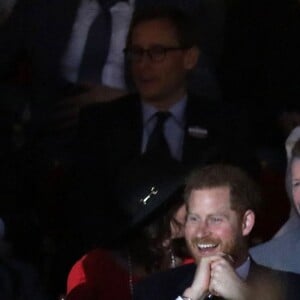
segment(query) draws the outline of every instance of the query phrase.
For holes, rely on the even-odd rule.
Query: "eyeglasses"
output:
[[[167,53],[173,51],[183,50],[187,48],[185,47],[166,47],[158,45],[156,46],[151,47],[148,49],[144,49],[139,47],[125,48],[123,51],[127,59],[134,62],[140,62],[144,56],[145,53],[149,59],[153,62],[159,62],[164,60]]]

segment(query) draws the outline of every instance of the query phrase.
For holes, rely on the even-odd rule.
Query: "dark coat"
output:
[[[79,121],[78,132],[78,145],[80,160],[94,169],[104,168],[109,172],[113,172],[125,163],[139,156],[141,152],[142,135],[143,127],[141,102],[138,95],[129,95],[109,103],[99,103],[89,106],[82,111]],[[242,112],[224,104],[220,104],[211,103],[205,99],[189,95],[185,115],[186,120],[182,162],[185,166],[194,167],[198,164],[219,161],[230,162],[244,166],[248,163],[249,157],[253,156],[249,125]],[[207,136],[198,136],[190,133],[190,129],[197,127],[207,130]]]
[[[165,300],[175,300],[180,295],[182,295],[186,288],[190,286],[192,282],[196,268],[196,264],[190,264],[173,269],[160,273],[155,274],[136,284],[134,288],[134,300],[144,300],[148,299]],[[299,299],[300,291],[299,285],[300,275],[292,273],[277,271],[259,265],[251,261],[249,273],[247,280],[249,284],[254,283],[260,280],[260,283],[267,282],[274,285],[272,288],[273,290],[280,285],[284,294],[283,298],[277,298],[278,294],[274,297],[281,300],[288,299]],[[273,300],[275,298],[269,298]]]
[[[107,219],[103,223],[107,225],[108,210],[115,210],[113,195],[115,179],[120,171],[125,169],[133,161],[141,157],[141,147],[143,126],[142,121],[141,101],[137,95],[130,95],[108,103],[101,103],[90,105],[82,111],[79,120],[76,156],[74,160],[75,173],[77,177],[75,181],[74,197],[80,197],[78,206],[79,218],[84,217],[88,218],[89,227],[102,228],[102,224],[97,226],[91,220]],[[251,142],[248,138],[247,131],[243,125],[244,121],[236,110],[208,102],[205,99],[189,96],[186,109],[186,122],[182,161],[178,162],[187,172],[198,165],[202,165],[213,162],[228,162],[251,169],[254,165],[254,155],[251,151]],[[207,130],[207,136],[203,137],[195,136],[189,133],[189,128],[198,127]],[[72,204],[75,198],[71,197]]]

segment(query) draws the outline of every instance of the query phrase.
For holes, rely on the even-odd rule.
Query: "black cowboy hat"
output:
[[[183,202],[182,194],[185,176],[186,172],[178,162],[173,160],[168,160],[164,162],[158,162],[145,157],[141,157],[120,170],[115,185],[115,196],[117,209],[120,213],[120,231],[114,236],[127,235],[139,228],[149,223],[157,213],[164,213],[180,196]]]

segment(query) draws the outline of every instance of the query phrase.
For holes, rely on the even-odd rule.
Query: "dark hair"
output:
[[[187,201],[192,191],[193,190],[197,190],[221,187],[228,187],[230,191],[231,208],[236,211],[242,214],[249,209],[253,210],[254,212],[258,212],[261,204],[261,196],[257,185],[247,174],[239,168],[231,165],[221,164],[212,164],[193,171],[187,180],[184,195],[185,201]]]
[[[144,266],[146,271],[148,274],[168,268],[170,265],[170,255],[172,250],[175,256],[181,257],[185,256],[187,252],[186,247],[182,248],[183,243],[176,243],[176,247],[172,249],[172,243],[166,246],[162,243],[166,240],[171,239],[171,231],[170,224],[175,213],[183,203],[183,190],[181,189],[171,197],[174,199],[166,205],[163,205],[147,222],[140,225],[135,231],[131,233],[131,237],[129,240],[128,247],[133,260],[136,264]]]
[[[128,48],[131,43],[132,33],[135,27],[140,24],[147,21],[158,20],[166,20],[170,22],[174,27],[177,33],[178,43],[179,41],[179,46],[183,47],[190,48],[199,44],[199,34],[197,34],[197,26],[195,26],[194,18],[193,18],[181,10],[175,7],[166,5],[159,5],[152,8],[148,7],[145,9],[140,9],[135,11],[132,18],[127,37],[127,42],[126,44]]]

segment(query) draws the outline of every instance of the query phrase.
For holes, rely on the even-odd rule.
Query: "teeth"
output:
[[[216,244],[198,244],[198,246],[197,244],[198,248],[202,249],[200,250],[206,249],[213,248],[217,246]]]

